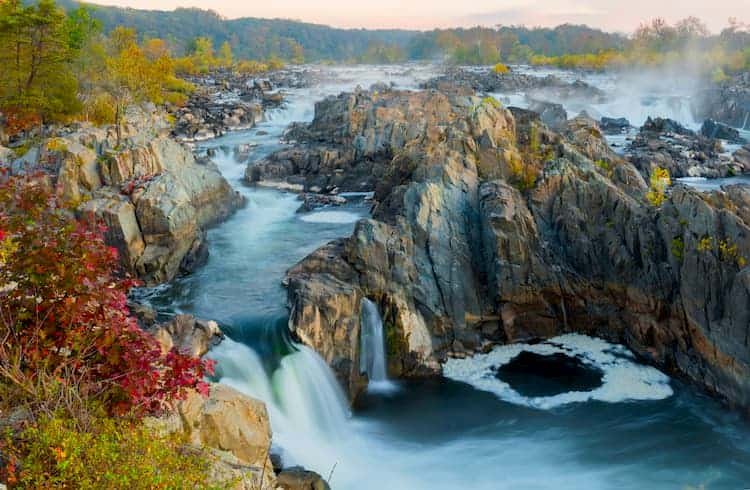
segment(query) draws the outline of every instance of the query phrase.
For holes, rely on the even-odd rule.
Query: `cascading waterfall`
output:
[[[743,131],[745,129],[748,129],[748,121],[750,118],[750,111],[749,111],[747,112],[746,112],[742,127]]]
[[[392,391],[396,386],[389,381],[387,375],[384,331],[382,319],[377,306],[370,299],[364,298],[361,303],[360,362],[360,372],[367,374],[369,382],[368,391]]]

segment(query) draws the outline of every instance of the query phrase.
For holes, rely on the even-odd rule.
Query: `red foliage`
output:
[[[151,335],[141,330],[126,306],[126,294],[136,281],[126,277],[116,277],[118,251],[104,244],[102,227],[92,229],[74,219],[56,200],[53,193],[40,177],[10,177],[4,182],[0,175],[0,342],[0,382],[31,386],[42,373],[50,374],[61,383],[74,384],[82,397],[99,401],[115,413],[135,412],[139,414],[158,412],[169,401],[181,397],[189,387],[205,392],[204,374],[212,372],[213,364],[173,351],[163,357],[159,345]]]
[[[3,112],[4,126],[6,131],[9,136],[14,136],[33,127],[39,126],[41,120],[39,116],[35,114],[31,114],[12,108],[5,108]]]

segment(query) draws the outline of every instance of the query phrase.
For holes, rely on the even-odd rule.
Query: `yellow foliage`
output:
[[[510,71],[509,67],[506,65],[502,63],[498,63],[494,66],[493,71],[498,74],[502,74],[509,73]]]
[[[671,180],[668,170],[658,167],[652,172],[650,179],[650,191],[648,191],[646,195],[647,199],[653,206],[658,207],[666,200],[666,190],[671,184]]]
[[[12,478],[17,482],[19,488],[31,488],[122,489],[133,490],[161,488],[180,489],[209,488],[226,488],[207,485],[210,471],[209,462],[198,455],[183,449],[184,441],[176,437],[164,437],[143,426],[128,421],[104,417],[91,421],[91,426],[84,431],[77,427],[72,419],[56,416],[41,419],[34,425],[24,430],[16,441],[7,441],[11,453],[20,463]]]

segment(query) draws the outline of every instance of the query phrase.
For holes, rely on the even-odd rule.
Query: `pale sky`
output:
[[[342,27],[429,29],[437,27],[446,27],[505,24],[525,24],[531,26],[550,26],[565,23],[583,23],[613,31],[631,32],[643,21],[659,16],[671,22],[689,16],[695,16],[704,20],[714,32],[726,26],[729,16],[750,24],[750,0],[464,0],[214,0],[91,0],[97,3],[147,9],[170,10],[178,6],[212,9],[229,18],[244,17],[287,18]]]

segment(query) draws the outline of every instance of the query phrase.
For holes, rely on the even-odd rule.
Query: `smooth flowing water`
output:
[[[565,336],[539,344],[504,346],[470,359],[452,360],[445,365],[445,378],[423,381],[399,381],[397,390],[370,390],[350,409],[331,371],[313,350],[293,343],[286,332],[287,315],[282,278],[288,268],[328,240],[350,234],[357,219],[368,215],[369,206],[355,195],[345,207],[297,214],[300,203],[294,194],[244,186],[241,181],[245,166],[236,162],[233,149],[239,144],[253,144],[251,161],[280,148],[279,137],[290,122],[311,120],[314,102],[327,95],[380,81],[394,81],[398,86],[410,88],[431,75],[431,67],[336,68],[333,81],[316,88],[290,91],[286,108],[270,113],[267,121],[252,130],[233,133],[201,145],[216,149],[215,161],[229,181],[248,198],[248,205],[226,222],[209,231],[211,253],[208,264],[190,276],[140,294],[165,316],[180,312],[217,320],[229,337],[209,354],[218,361],[217,374],[220,381],[267,403],[272,423],[275,449],[287,464],[301,464],[322,474],[335,489],[639,489],[739,489],[750,486],[750,432],[748,424],[735,413],[652,368],[640,365],[626,349],[584,336]],[[576,369],[556,380],[555,393],[525,392],[518,370],[507,376],[522,352],[556,362],[565,357],[575,360]],[[373,379],[386,376],[379,365],[381,340],[375,340],[366,368]],[[379,311],[365,312],[369,331],[377,330]],[[579,373],[598,372],[598,383],[581,384]]]

